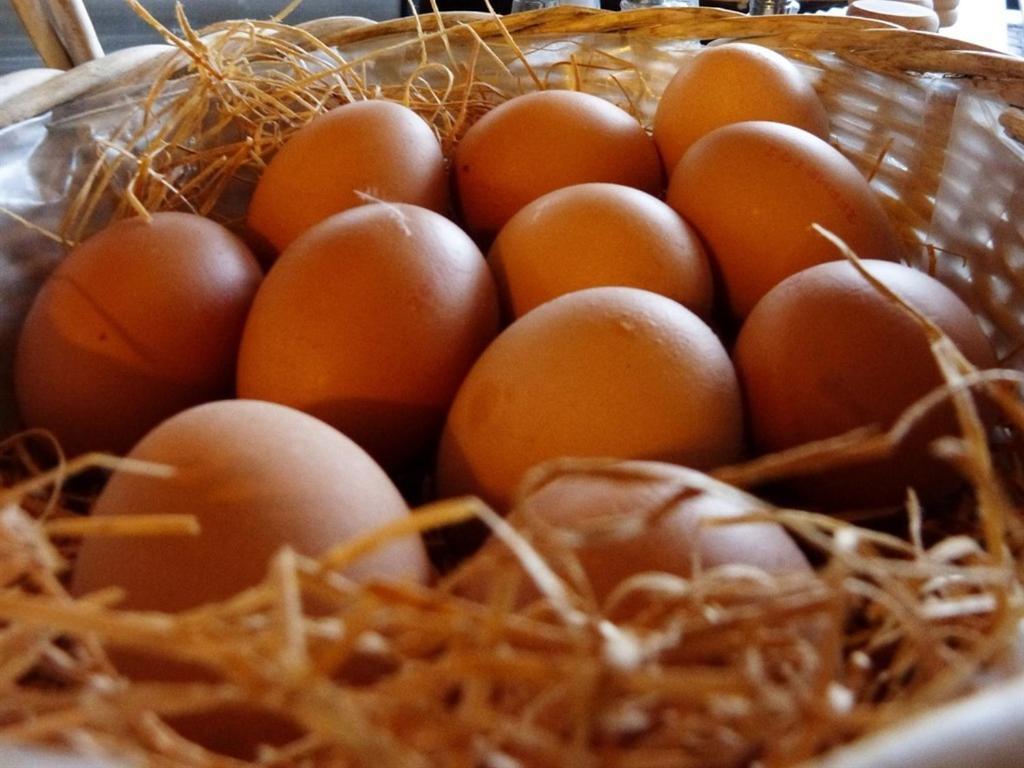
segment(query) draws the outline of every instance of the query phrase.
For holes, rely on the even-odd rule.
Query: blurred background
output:
[[[162,42],[157,33],[137,16],[123,0],[85,0],[85,4],[104,50],[110,52],[137,45]],[[361,16],[375,20],[384,20],[397,17],[411,12],[406,0],[304,0],[288,20],[293,23],[321,17],[344,15]],[[198,28],[224,19],[237,18],[267,19],[284,8],[288,0],[181,0],[191,25]],[[26,68],[43,66],[26,37],[10,0],[0,0],[0,74]],[[175,0],[141,0],[143,5],[159,20],[169,28],[178,29],[175,19]]]

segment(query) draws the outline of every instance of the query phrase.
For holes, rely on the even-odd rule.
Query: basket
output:
[[[101,213],[67,222],[66,199],[83,183],[83,147],[118,136],[124,117],[153,80],[190,87],[196,82],[189,52],[236,34],[234,44],[276,65],[260,38],[265,34],[317,53],[319,65],[334,73],[330,50],[340,51],[369,93],[407,101],[416,88],[455,93],[465,82],[450,83],[433,63],[445,63],[461,77],[466,61],[474,61],[473,79],[489,86],[443,134],[454,142],[468,123],[501,97],[541,87],[576,88],[606,97],[650,123],[657,95],[680,63],[709,41],[746,40],[778,50],[798,64],[813,81],[832,118],[833,143],[870,179],[908,248],[911,264],[942,279],[975,309],[1007,369],[1024,370],[1024,231],[1021,227],[1024,174],[1024,61],[934,34],[909,32],[880,22],[832,17],[750,17],[729,11],[695,8],[610,12],[564,7],[497,18],[487,14],[431,14],[379,23],[351,18],[322,19],[289,31],[274,25],[218,25],[174,45],[119,52],[78,66],[0,101],[0,164],[32,178],[0,205],[22,220],[0,228],[0,294],[6,299],[0,330],[1,370],[7,380],[18,327],[38,286],[63,253],[60,244],[45,239],[38,230],[73,232],[76,239],[95,228]],[[974,764],[1003,768],[1024,766],[1024,678],[1014,677],[1024,665],[1008,641],[973,668],[956,671],[921,694],[892,726],[822,755],[803,754],[807,768],[932,767]],[[52,641],[55,604],[0,596],[0,613],[22,637],[21,672],[31,671],[32,651]],[[82,725],[65,710],[45,707],[37,722],[15,723],[6,731],[0,714],[0,738],[33,743],[58,743],[64,730]],[[424,765],[392,745],[338,736],[353,749],[356,761],[325,764]],[[246,194],[233,184],[253,169],[241,163],[225,175],[212,214],[232,223]],[[465,765],[520,765],[511,756],[475,741],[465,747]],[[0,571],[8,584],[38,576],[39,562],[4,562],[6,541],[0,537]],[[690,765],[668,749],[656,760],[633,762],[624,754],[579,765]],[[153,765],[209,765],[176,743]],[[135,189],[147,209],[180,204],[152,186]],[[442,604],[435,594],[419,592],[400,596],[409,609],[431,610]],[[100,631],[84,610],[58,626],[64,631]],[[735,765],[784,765],[768,748]],[[102,752],[105,743],[88,730],[75,744],[84,752]],[[7,396],[0,424],[7,434],[18,427]],[[71,175],[42,173],[35,165],[41,156]],[[419,101],[418,110],[437,124],[449,117]],[[1002,622],[1017,623],[1022,608],[1003,605]],[[562,757],[571,765],[582,752],[572,743]],[[155,728],[146,736],[151,747],[167,734]],[[198,197],[187,202],[203,212],[209,198]],[[842,710],[842,691],[830,689],[836,709]],[[0,673],[8,663],[0,635]],[[502,731],[499,723],[487,723],[489,735]],[[42,597],[60,594],[51,584]]]

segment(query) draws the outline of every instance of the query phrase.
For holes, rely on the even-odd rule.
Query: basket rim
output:
[[[1024,59],[936,33],[912,31],[881,21],[842,16],[806,15],[751,16],[731,10],[697,7],[612,11],[574,6],[561,6],[503,16],[484,12],[430,12],[379,22],[352,16],[327,17],[297,26],[322,44],[336,46],[405,37],[408,44],[419,43],[419,36],[499,38],[509,35],[643,34],[654,38],[684,40],[732,39],[800,50],[829,51],[880,72],[970,78],[993,85],[1009,106],[1024,106]],[[158,66],[165,66],[178,54],[184,66],[188,61],[169,39],[168,43],[124,49],[76,66],[43,82],[0,93],[0,129],[43,114],[62,104]],[[205,35],[221,34],[230,22],[224,21],[200,31]]]

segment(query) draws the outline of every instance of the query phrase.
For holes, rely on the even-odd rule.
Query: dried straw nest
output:
[[[61,581],[81,537],[99,535],[188,535],[191,518],[98,520],[81,517],[91,488],[68,481],[87,468],[167,471],[93,455],[41,469],[28,445],[42,436],[22,434],[3,445],[4,490],[0,511],[0,739],[74,747],[81,752],[117,754],[150,766],[242,766],[250,763],[205,752],[170,729],[163,720],[241,702],[289,715],[306,733],[296,743],[258,756],[263,766],[789,766],[979,686],[986,676],[1005,674],[1024,612],[1024,528],[1018,435],[1024,432],[1024,407],[1016,395],[1021,373],[973,370],[940,333],[921,318],[948,384],[914,407],[888,432],[863,431],[707,475],[664,464],[569,459],[536,470],[523,486],[523,498],[564,474],[589,474],[625,483],[656,482],[676,500],[704,493],[735,501],[750,512],[744,519],[779,521],[822,563],[813,575],[774,576],[749,568],[699,569],[688,579],[648,573],[625,582],[604,604],[596,604],[580,574],[573,547],[594,537],[631,535],[603,526],[558,533],[523,514],[504,521],[474,499],[434,502],[403,523],[310,560],[283,549],[260,584],[228,601],[173,615],[118,611],[116,589],[74,601]],[[607,66],[604,81],[619,89],[629,66],[610,52],[558,61],[543,71],[528,65],[512,35],[500,34],[513,58],[503,61],[471,26],[458,28],[476,40],[467,58],[452,55],[444,31],[377,40],[362,53],[343,55],[305,30],[278,23],[235,22],[198,35],[181,19],[186,34],[171,39],[184,55],[165,66],[134,118],[100,150],[100,158],[71,206],[61,238],[72,243],[109,215],[184,207],[233,221],[235,200],[289,133],[325,109],[351,98],[393,98],[409,104],[429,120],[448,149],[475,118],[508,96],[487,74],[519,66],[536,85],[582,83],[581,67]],[[937,523],[911,496],[904,509],[888,512],[893,533],[842,519],[774,506],[741,490],[767,480],[885,452],[911,424],[939,402],[955,405],[962,433],[936,447],[974,488]],[[476,517],[508,546],[430,587],[380,583],[357,587],[338,574],[339,567],[409,528],[426,531]],[[119,677],[105,650],[113,643],[215,669],[219,682],[139,683]],[[395,54],[419,60],[410,77],[385,85],[369,75],[382,56]],[[971,393],[985,391],[1008,427],[993,448]],[[463,579],[487,581],[487,599],[473,602],[458,595]],[[516,609],[526,586],[542,597]],[[312,597],[321,608],[314,616],[303,610]],[[640,510],[648,520],[667,510]]]

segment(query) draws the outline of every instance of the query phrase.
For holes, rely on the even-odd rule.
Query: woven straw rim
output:
[[[906,30],[885,22],[841,16],[795,15],[753,17],[733,11],[708,8],[675,8],[608,11],[572,6],[564,6],[498,17],[488,13],[438,12],[380,22],[348,16],[324,18],[300,26],[327,46],[338,46],[404,37],[412,43],[420,33],[477,36],[486,40],[511,35],[641,34],[652,38],[686,40],[741,39],[783,48],[831,51],[865,68],[880,72],[969,78],[1003,98],[1009,106],[1024,106],[1024,59],[938,34]],[[135,75],[142,81],[146,72],[165,63],[176,52],[170,46],[151,46],[122,50],[74,68],[39,85],[0,99],[0,128],[40,115],[62,104]],[[1020,114],[1014,109],[1006,120],[1011,126],[1019,123]],[[221,25],[214,25],[204,32],[215,35]]]

